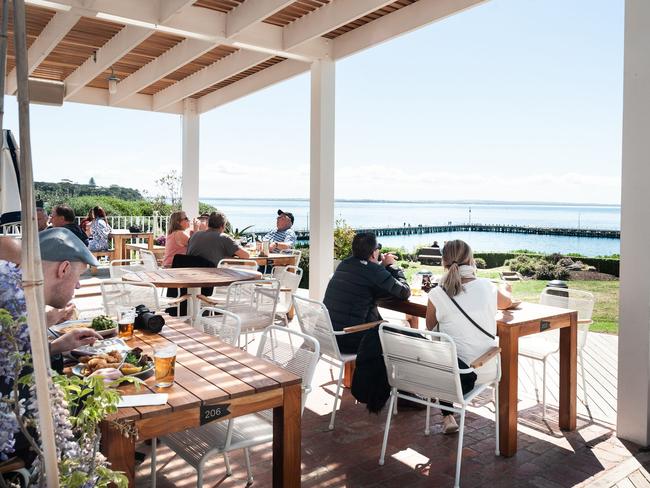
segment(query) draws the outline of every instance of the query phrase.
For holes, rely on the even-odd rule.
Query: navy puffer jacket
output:
[[[353,257],[349,257],[339,264],[328,285],[324,299],[324,303],[328,310],[335,330],[341,330],[346,327],[381,320],[376,304],[378,299],[392,297],[405,300],[410,296],[410,288],[407,283],[402,269],[393,265],[386,267],[382,265]],[[364,333],[356,333],[343,336],[338,336],[337,339],[341,352],[356,353]]]

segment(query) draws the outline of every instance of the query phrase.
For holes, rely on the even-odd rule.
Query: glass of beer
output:
[[[131,307],[118,307],[117,314],[118,312],[118,337],[126,340],[131,339],[133,335],[135,315],[135,308]]]
[[[420,296],[422,293],[422,274],[418,273],[415,273],[412,278],[410,286],[411,288],[411,295],[414,296]]]
[[[168,387],[172,386],[174,379],[175,364],[177,348],[176,344],[165,344],[154,348],[155,385],[158,387]]]

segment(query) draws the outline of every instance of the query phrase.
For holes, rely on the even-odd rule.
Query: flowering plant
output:
[[[155,238],[154,243],[157,245],[161,246],[165,246],[166,242],[166,236],[164,235],[162,235]]]
[[[0,338],[0,394],[0,462],[14,454],[19,431],[37,457],[33,464],[30,486],[47,486],[42,467],[43,454],[38,442],[38,412],[31,359],[24,294],[22,289],[20,271],[15,265],[0,260]],[[99,423],[110,413],[116,412],[120,394],[106,386],[101,378],[72,378],[54,374],[50,392],[51,414],[54,420],[56,448],[59,468],[60,485],[72,488],[105,487],[112,483],[120,487],[127,487],[128,481],[123,474],[112,471],[103,455],[99,451]],[[1,476],[0,486],[7,486]]]

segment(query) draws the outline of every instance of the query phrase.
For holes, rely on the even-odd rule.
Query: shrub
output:
[[[352,242],[356,232],[342,219],[336,221],[336,226],[334,230],[334,258],[337,259],[342,260],[352,255]]]
[[[474,260],[477,268],[479,269],[483,269],[487,268],[487,265],[485,259],[481,258],[475,258]]]
[[[573,265],[574,263],[573,259],[572,259],[569,257],[566,257],[559,259],[557,262],[558,265],[563,267],[566,268]]]

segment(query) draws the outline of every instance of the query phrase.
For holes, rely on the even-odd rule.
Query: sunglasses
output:
[[[381,250],[382,248],[382,244],[380,243],[378,243],[375,248],[375,250]]]

